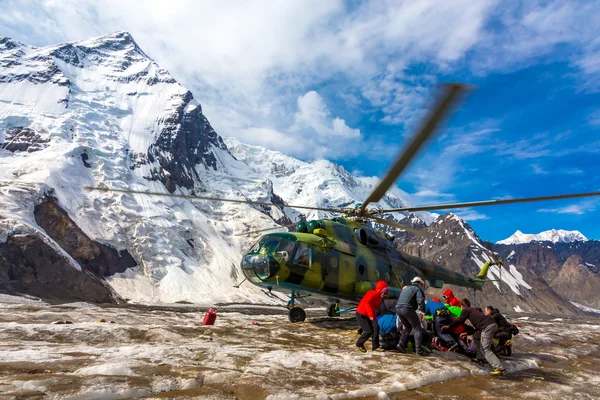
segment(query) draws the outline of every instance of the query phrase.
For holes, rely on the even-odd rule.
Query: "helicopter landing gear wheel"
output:
[[[339,312],[339,302],[337,302],[329,305],[327,309],[327,313],[328,317],[339,317],[338,310]]]
[[[304,310],[302,308],[298,307],[294,307],[289,310],[289,313],[288,317],[290,322],[295,323],[300,322],[304,322],[306,318],[306,314]]]

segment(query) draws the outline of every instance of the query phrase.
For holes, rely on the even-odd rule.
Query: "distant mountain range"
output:
[[[441,216],[421,232],[412,233],[397,241],[397,245],[405,252],[433,261],[443,266],[474,277],[486,262],[494,258],[495,251],[506,261],[503,267],[491,266],[487,278],[493,281],[486,285],[482,292],[474,292],[461,287],[450,287],[458,298],[466,297],[476,301],[480,306],[491,305],[505,312],[525,312],[565,314],[577,314],[581,311],[562,297],[531,263],[529,259],[514,258],[523,251],[516,245],[507,246],[494,245],[479,238],[470,225],[454,214],[450,213]],[[428,293],[432,296],[439,296],[443,290],[430,288]],[[555,259],[549,242],[548,259]],[[538,265],[544,265],[543,260]],[[497,247],[502,247],[500,252]]]
[[[325,218],[332,215],[318,211],[307,213],[291,208],[187,200],[114,193],[85,192],[84,185],[188,194],[332,208],[352,207],[365,199],[373,188],[373,179],[354,176],[330,161],[304,162],[274,151],[221,138],[211,126],[194,96],[142,51],[128,32],[119,32],[98,38],[38,48],[0,37],[0,292],[33,294],[50,300],[165,302],[270,301],[252,284],[232,289],[241,280],[238,261],[257,236],[232,234],[297,222],[301,218]],[[503,269],[491,268],[489,285],[475,296],[482,305],[488,302],[508,311],[580,313],[569,301],[598,309],[600,247],[596,241],[588,241],[578,232],[550,231],[535,235],[516,234],[495,245],[482,241],[465,221],[453,214],[395,213],[388,217],[423,230],[421,234],[402,234],[396,243],[408,252],[474,276],[494,250],[508,261]],[[409,205],[406,194],[394,188],[374,207],[397,208]],[[474,295],[457,287],[457,295]]]
[[[537,234],[524,234],[518,229],[513,235],[506,239],[495,242],[498,244],[503,244],[507,245],[512,244],[519,244],[528,243],[536,241],[547,241],[555,243],[570,243],[578,241],[587,241],[586,237],[578,231],[569,231],[552,229],[552,230],[545,231]]]
[[[561,242],[553,243],[549,241],[509,245],[494,245],[493,248],[510,264],[523,267],[550,286],[559,294],[570,301],[596,309],[600,308],[600,241],[589,240],[566,243]]]

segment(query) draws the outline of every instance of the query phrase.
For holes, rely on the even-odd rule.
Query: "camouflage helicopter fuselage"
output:
[[[472,278],[403,252],[394,247],[393,239],[382,232],[374,230],[370,226],[351,219],[338,217],[330,219],[325,219],[299,223],[296,228],[297,232],[266,234],[243,257],[241,267],[247,279],[258,286],[299,295],[306,292],[322,297],[356,302],[381,279],[390,286],[390,297],[398,297],[401,288],[415,276],[419,276],[427,280],[430,286],[441,288],[444,283],[479,289],[483,286],[487,272],[486,266],[476,278]]]

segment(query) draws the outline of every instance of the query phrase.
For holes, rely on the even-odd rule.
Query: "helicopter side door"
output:
[[[291,265],[291,273],[288,279],[289,282],[318,290],[322,290],[323,286],[322,273],[322,267],[324,263],[324,255],[323,251],[309,244],[303,242],[299,242]]]
[[[323,271],[324,288],[323,290],[330,293],[349,294],[353,294],[356,281],[356,270],[353,265],[353,256],[331,248],[326,254],[326,262]]]

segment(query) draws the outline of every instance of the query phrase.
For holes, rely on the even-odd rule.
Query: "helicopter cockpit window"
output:
[[[259,251],[261,244],[261,240],[259,240],[250,248],[248,252],[251,253],[257,253]]]
[[[260,245],[260,249],[258,252],[261,254],[272,254],[279,244],[281,240],[280,238],[274,237],[269,237],[271,238],[266,238]]]
[[[305,268],[310,268],[311,248],[304,243],[299,243],[298,248],[294,257],[293,265],[298,266]]]
[[[277,258],[282,260],[287,263],[290,259],[295,247],[295,241],[290,240],[286,239],[282,239],[274,255]]]

